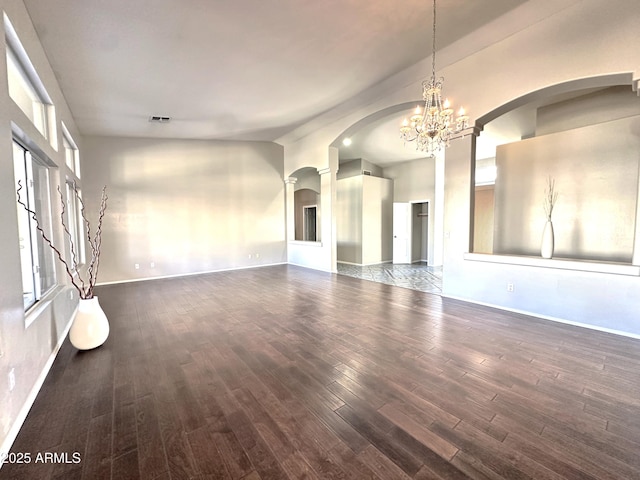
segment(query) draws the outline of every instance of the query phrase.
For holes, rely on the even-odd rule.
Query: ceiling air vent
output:
[[[170,117],[166,116],[150,116],[149,118],[149,122],[158,123],[168,123],[171,119]]]
[[[362,173],[364,175],[371,176],[372,172],[369,170],[363,170]]]

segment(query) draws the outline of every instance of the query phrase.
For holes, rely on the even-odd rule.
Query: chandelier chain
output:
[[[435,78],[436,70],[436,0],[433,0],[433,21],[432,44],[432,78]]]

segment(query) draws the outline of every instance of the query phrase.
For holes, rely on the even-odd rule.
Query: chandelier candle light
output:
[[[433,40],[432,63],[432,75],[429,81],[425,80],[422,84],[423,88],[424,110],[417,106],[410,119],[405,119],[400,129],[401,137],[404,142],[416,142],[416,150],[425,152],[430,156],[435,156],[435,153],[449,146],[452,134],[459,132],[468,127],[468,117],[465,113],[464,108],[460,109],[454,120],[453,110],[448,99],[442,100],[442,93],[443,77],[436,78],[435,58],[436,54],[436,0],[433,0]]]

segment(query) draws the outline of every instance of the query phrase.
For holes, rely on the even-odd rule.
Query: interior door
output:
[[[412,207],[410,203],[393,203],[393,264],[411,264],[411,242],[412,234],[411,215]]]

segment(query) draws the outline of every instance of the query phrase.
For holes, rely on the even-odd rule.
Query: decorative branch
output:
[[[547,186],[545,190],[545,195],[543,205],[544,210],[548,221],[552,221],[551,220],[552,213],[558,197],[558,193],[555,189],[555,180],[550,175],[547,179]]]
[[[93,290],[97,279],[101,249],[101,240],[103,220],[106,210],[108,197],[106,193],[106,186],[104,186],[101,195],[101,200],[96,231],[92,241],[90,241],[93,254],[91,262],[88,269],[89,285],[89,298],[93,297]],[[88,226],[89,221],[85,219]]]
[[[60,187],[58,185],[57,189],[60,198],[61,208],[60,219],[61,217],[61,224],[65,233],[69,240],[70,244],[71,262],[71,266],[70,264],[72,270],[77,270],[78,261],[78,257],[76,253],[72,235],[68,227],[65,222],[66,205],[64,201],[63,194]]]
[[[74,181],[73,187],[74,194],[81,206],[81,215],[88,232],[87,239],[91,248],[92,256],[87,271],[87,280],[85,281],[77,268],[77,248],[74,244],[74,240],[65,221],[64,216],[67,209],[60,186],[58,186],[61,205],[61,223],[66,236],[69,240],[71,258],[70,262],[67,261],[61,251],[55,246],[42,227],[35,211],[30,209],[21,196],[21,192],[24,187],[19,179],[18,183],[17,196],[18,203],[28,212],[35,223],[36,228],[47,245],[56,253],[59,260],[63,264],[72,284],[78,292],[81,299],[88,299],[93,297],[93,290],[97,280],[100,252],[103,220],[106,210],[108,197],[106,193],[106,186],[103,187],[99,212],[98,224],[93,239],[90,234],[90,223],[85,214],[84,204]],[[76,272],[80,283],[76,282]]]

